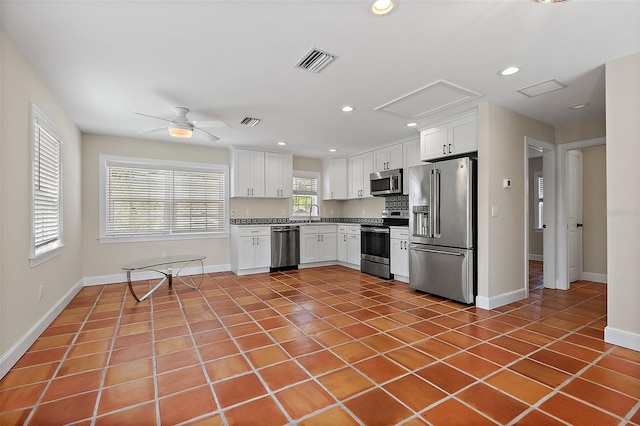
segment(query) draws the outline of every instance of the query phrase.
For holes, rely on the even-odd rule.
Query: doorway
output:
[[[605,137],[558,145],[558,229],[563,231],[558,233],[557,267],[558,271],[558,289],[568,289],[572,281],[585,280],[606,283],[606,200]]]
[[[549,288],[556,288],[556,240],[555,236],[556,222],[555,207],[556,195],[556,172],[555,168],[556,156],[556,145],[525,136],[525,159],[524,163],[525,179],[525,264],[529,266],[525,271],[525,286],[527,290],[544,287]]]

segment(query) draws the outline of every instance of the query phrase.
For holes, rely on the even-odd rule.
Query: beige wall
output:
[[[582,196],[583,204],[583,268],[584,272],[606,275],[607,249],[606,238],[607,234],[606,205],[606,145],[582,149],[583,159],[583,192]]]
[[[534,177],[536,172],[543,171],[543,161],[542,157],[529,159],[529,240],[529,254],[532,255],[543,256],[543,232],[534,230],[535,217],[534,212],[537,207],[533,200],[537,191]]]
[[[122,265],[137,259],[177,253],[196,253],[206,255],[205,266],[230,264],[229,237],[217,238],[174,240],[166,240],[147,242],[117,243],[102,243],[98,240],[99,232],[99,154],[154,159],[164,159],[177,161],[198,162],[229,165],[229,153],[227,149],[215,148],[189,144],[171,143],[88,134],[83,134],[82,171],[83,245],[83,275],[87,277],[120,274]]]
[[[524,185],[523,162],[525,158],[525,135],[543,141],[554,142],[554,129],[550,126],[493,104],[486,103],[479,106],[478,189],[478,296],[487,299],[519,291],[524,289],[526,273],[525,254],[528,249],[525,245],[524,200],[525,189]],[[503,178],[512,179],[512,187],[508,189],[503,188]],[[498,207],[498,217],[491,217],[491,206]]]
[[[384,197],[373,197],[371,198],[366,198],[343,201],[343,216],[349,218],[380,218],[381,214],[384,209]]]
[[[79,131],[53,95],[6,35],[1,34],[1,55],[2,71],[0,87],[1,96],[0,203],[2,210],[0,216],[1,249],[2,268],[0,272],[0,359],[82,279],[81,244],[81,137]],[[31,269],[29,260],[31,227],[30,211],[30,102],[36,105],[57,127],[63,138],[62,158],[63,164],[63,230],[64,247],[62,254]],[[43,299],[39,300],[38,294],[40,284],[44,289]]]
[[[571,122],[556,127],[555,132],[555,138],[556,144],[560,144],[604,137],[606,134],[606,115],[599,115],[583,120]]]
[[[606,104],[607,110],[606,123],[607,145],[606,165],[607,173],[607,242],[608,256],[607,260],[608,282],[608,325],[604,335],[607,341],[626,339],[626,344],[634,343],[635,350],[640,350],[640,316],[638,312],[638,301],[640,301],[640,284],[638,272],[638,261],[640,254],[640,119],[640,52],[611,62],[606,65]]]

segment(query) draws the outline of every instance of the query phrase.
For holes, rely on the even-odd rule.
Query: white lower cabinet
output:
[[[391,273],[394,274],[394,279],[405,282],[408,282],[409,278],[409,234],[408,227],[391,227],[390,234],[391,251],[390,266]]]
[[[336,225],[305,225],[301,226],[300,239],[300,264],[337,261],[337,229]]]
[[[270,226],[231,226],[231,270],[238,275],[242,275],[268,271],[271,263],[271,249]]]
[[[360,225],[338,225],[338,261],[343,263],[355,269],[360,269],[361,250],[360,243]]]

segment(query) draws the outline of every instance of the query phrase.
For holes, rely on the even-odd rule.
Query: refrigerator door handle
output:
[[[464,256],[464,253],[454,252],[449,252],[437,250],[422,248],[418,247],[420,246],[414,245],[413,244],[409,246],[411,250],[426,252],[439,254],[457,256]]]
[[[435,238],[439,238],[441,234],[440,233],[440,183],[440,169],[435,169],[434,173],[435,177],[434,188],[434,204],[433,202],[434,207],[433,218],[434,216],[433,237]]]

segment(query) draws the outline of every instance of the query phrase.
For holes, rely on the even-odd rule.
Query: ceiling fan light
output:
[[[191,138],[193,134],[193,130],[190,127],[184,126],[171,125],[168,129],[170,136],[183,139]]]

